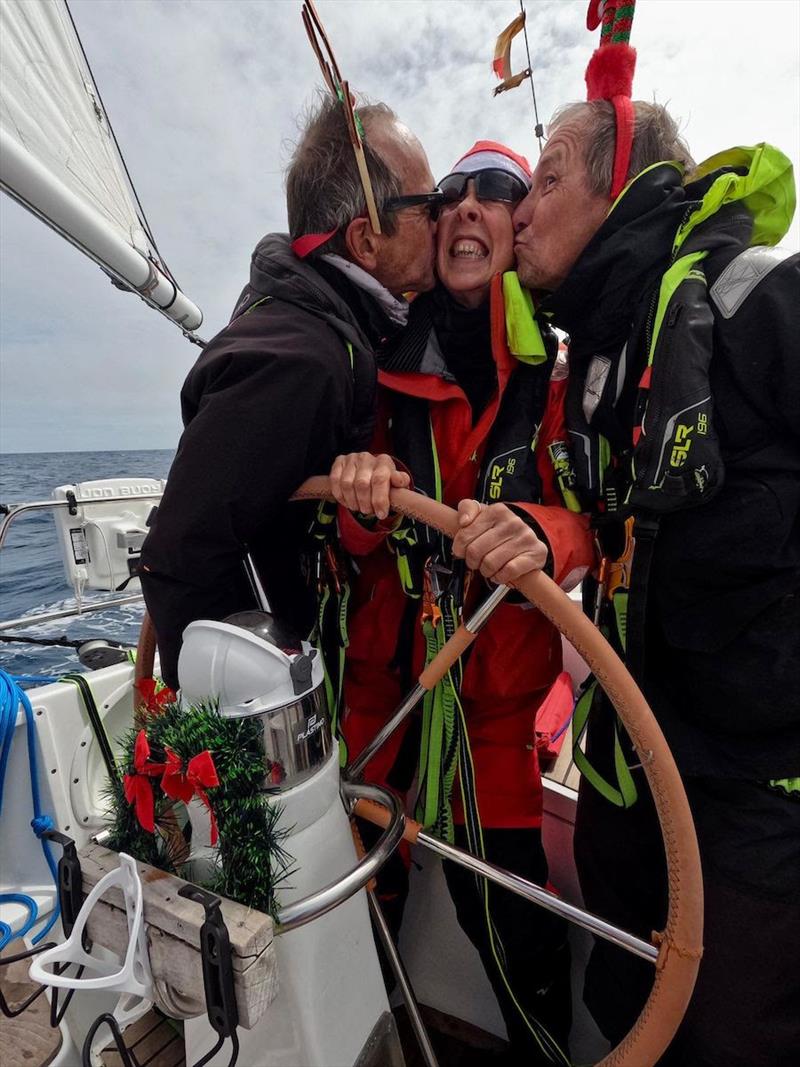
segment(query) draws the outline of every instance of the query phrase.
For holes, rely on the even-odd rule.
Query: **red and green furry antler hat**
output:
[[[608,100],[613,104],[616,116],[616,142],[613,174],[610,198],[616,200],[626,181],[633,141],[635,113],[631,97],[637,52],[630,46],[629,41],[636,0],[590,0],[587,16],[587,27],[591,32],[601,25],[600,45],[593,54],[586,69],[587,100]]]

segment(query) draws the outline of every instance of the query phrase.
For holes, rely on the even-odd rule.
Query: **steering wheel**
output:
[[[584,658],[615,708],[640,759],[652,793],[664,843],[668,874],[668,909],[665,927],[651,936],[658,949],[655,979],[648,999],[628,1034],[603,1058],[598,1067],[639,1067],[655,1063],[667,1048],[683,1018],[694,987],[702,954],[703,888],[699,851],[693,821],[682,782],[669,748],[649,706],[624,665],[597,628],[551,579],[541,571],[528,574],[513,583],[514,588],[548,619]],[[457,511],[409,489],[392,489],[390,496],[392,510],[429,526],[452,538],[458,530]],[[136,663],[136,680],[151,676],[156,637],[148,615],[144,616]],[[327,476],[308,479],[294,494],[293,500],[333,500]],[[438,681],[427,669],[426,688]],[[440,678],[451,664],[440,659]]]

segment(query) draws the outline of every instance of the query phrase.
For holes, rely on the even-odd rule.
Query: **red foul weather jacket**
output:
[[[547,619],[526,604],[503,602],[477,638],[465,666],[461,693],[475,769],[478,807],[482,824],[488,828],[539,827],[542,816],[542,789],[535,742],[535,719],[539,706],[562,667],[561,636]],[[407,600],[400,583],[396,560],[387,544],[385,528],[367,529],[343,509],[339,510],[342,547],[356,560],[358,571],[352,588],[345,682],[346,711],[343,727],[351,759],[378,731],[404,695],[399,670],[392,665]],[[491,288],[491,346],[499,387],[474,426],[468,398],[456,382],[440,375],[416,372],[379,371],[378,419],[373,451],[393,454],[391,422],[395,395],[426,398],[439,461],[443,501],[454,507],[463,499],[476,497],[478,477],[487,443],[507,389],[520,364],[508,349],[502,279],[498,274]],[[565,509],[547,446],[566,439],[562,409],[567,380],[550,380],[534,453],[541,486],[541,503],[509,503],[529,515],[550,546],[553,579],[572,588],[595,562],[587,518]],[[367,780],[385,781],[397,756],[408,722],[388,741],[367,767]],[[424,667],[424,643],[418,615],[413,644],[413,677]],[[470,585],[465,613],[488,594],[486,582],[476,578]],[[452,794],[455,822],[464,822],[457,782]]]

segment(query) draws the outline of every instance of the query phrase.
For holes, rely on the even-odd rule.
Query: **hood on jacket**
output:
[[[297,306],[327,322],[347,341],[364,354],[372,354],[372,346],[347,302],[311,263],[299,258],[292,252],[289,234],[273,233],[265,236],[258,243],[251,257],[250,281],[240,294],[232,318],[237,318],[253,300],[266,296]]]
[[[674,253],[681,249],[689,235],[707,219],[729,205],[737,205],[747,212],[753,222],[748,244],[774,246],[786,235],[794,214],[796,198],[792,164],[788,158],[776,148],[765,143],[751,147],[737,147],[719,153],[702,163],[691,175],[691,181],[685,188],[690,200],[699,199],[698,207],[680,227],[675,237]]]

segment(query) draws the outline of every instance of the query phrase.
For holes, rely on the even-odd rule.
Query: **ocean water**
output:
[[[51,511],[24,515],[13,524],[0,554],[0,621],[34,613],[44,613],[74,606],[73,591],[66,581]],[[49,499],[55,486],[109,477],[166,478],[174,455],[173,450],[145,450],[141,451],[39,453],[4,454],[0,459],[0,503],[11,504]],[[72,640],[103,637],[135,645],[144,609],[141,603],[119,608],[0,632],[0,667],[14,674],[56,674],[81,668],[75,652],[68,648],[11,642],[3,638],[21,636],[55,638],[63,635]],[[83,596],[86,603],[107,598],[110,594],[92,590]]]

